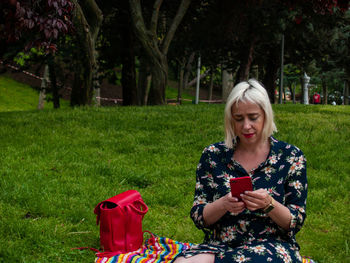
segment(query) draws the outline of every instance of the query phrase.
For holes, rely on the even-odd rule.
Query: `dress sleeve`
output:
[[[203,212],[205,205],[213,200],[213,195],[208,189],[208,184],[210,183],[210,179],[212,179],[211,170],[212,161],[211,160],[209,151],[205,148],[203,152],[196,170],[196,182],[194,198],[193,205],[191,210],[190,215],[195,224],[197,228],[202,229],[206,228],[205,227],[203,215]]]
[[[291,220],[290,229],[288,233],[290,237],[294,236],[301,228],[303,224],[306,217],[306,209],[307,187],[306,162],[306,160],[303,154],[299,149],[294,149],[289,157],[287,161],[291,164],[289,169],[286,183],[285,187],[286,187],[285,203],[290,211],[292,217]]]

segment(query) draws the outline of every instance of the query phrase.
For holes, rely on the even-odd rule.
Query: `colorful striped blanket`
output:
[[[171,262],[184,250],[188,249],[192,244],[175,241],[169,238],[155,236],[146,240],[145,243],[139,250],[123,254],[116,255],[112,257],[97,257],[94,263],[150,263],[167,262]]]
[[[177,255],[178,255],[184,250],[188,249],[192,244],[190,243],[184,243],[172,240],[173,239],[163,237],[153,236],[145,241],[145,244],[139,249],[135,251],[124,254],[120,254],[109,257],[103,255],[103,253],[95,259],[95,263],[158,263],[162,262],[166,263],[170,263],[174,261]],[[303,257],[303,263],[316,263],[311,259]]]

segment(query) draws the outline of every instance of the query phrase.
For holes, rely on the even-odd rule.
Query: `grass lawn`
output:
[[[93,262],[94,254],[89,250],[79,251],[70,248],[85,246],[99,248],[99,230],[93,210],[97,203],[125,190],[137,189],[150,209],[144,219],[144,229],[181,241],[201,242],[203,235],[194,226],[189,216],[195,186],[195,170],[203,148],[209,144],[223,139],[223,105],[190,104],[181,106],[86,108],[13,112],[0,112],[0,168],[0,262]],[[279,130],[275,137],[296,145],[304,151],[308,161],[309,196],[307,212],[308,216],[303,229],[297,236],[303,255],[310,256],[319,263],[337,263],[350,262],[349,242],[350,238],[349,218],[350,168],[350,106],[275,105],[276,122]]]
[[[169,85],[166,90],[166,99],[174,100],[175,103],[177,100],[178,93],[177,82],[173,81],[169,81]],[[183,90],[182,96],[182,100],[183,98],[182,104],[192,104],[192,100],[193,102],[195,100],[195,96],[193,96],[184,91]]]
[[[0,112],[15,111],[25,111],[37,109],[39,98],[39,92],[33,89],[29,88],[29,86],[25,84],[20,83],[10,78],[5,75],[0,75]],[[45,102],[44,109],[53,109],[53,102]],[[61,100],[61,106],[66,107],[70,104],[66,101]]]

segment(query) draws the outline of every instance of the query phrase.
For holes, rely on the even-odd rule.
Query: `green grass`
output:
[[[39,92],[33,89],[29,88],[29,86],[25,84],[20,83],[10,78],[5,75],[0,75],[0,112],[15,111],[25,111],[30,110],[37,109],[39,97]],[[53,108],[53,102],[45,102],[45,109],[49,108],[49,109]],[[66,101],[61,100],[61,104],[63,107],[67,107],[69,103]]]
[[[137,189],[150,209],[143,220],[145,230],[181,241],[201,242],[203,235],[194,226],[189,216],[195,184],[195,169],[202,151],[206,145],[223,139],[223,105],[209,105],[202,104],[177,106],[85,108],[37,111],[33,110],[18,112],[0,112],[0,177],[0,262],[93,262],[94,254],[89,250],[79,251],[70,248],[85,246],[99,248],[99,230],[93,210],[97,203],[116,194],[129,189]],[[350,106],[274,105],[276,120],[279,131],[276,137],[296,145],[304,151],[308,161],[309,194],[307,212],[308,216],[304,227],[297,237],[303,255],[311,256],[319,263],[331,263],[349,262],[350,229],[348,223],[350,216],[349,204],[350,172],[349,158],[350,154]]]
[[[178,94],[178,87],[177,89],[178,83],[174,81],[169,81],[169,85],[166,90],[166,99],[177,100]],[[192,101],[194,101],[196,97],[189,94],[187,93],[189,92],[183,91],[182,94],[182,100],[183,98],[182,104],[192,104]]]

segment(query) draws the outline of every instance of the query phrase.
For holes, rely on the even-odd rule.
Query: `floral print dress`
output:
[[[196,184],[194,202],[191,211],[191,217],[197,227],[205,232],[204,244],[194,245],[188,250],[183,252],[182,256],[189,257],[201,253],[215,253],[215,262],[281,262],[285,263],[292,262],[303,262],[299,252],[299,247],[295,239],[295,235],[301,228],[306,216],[305,210],[307,193],[306,160],[302,152],[296,147],[270,137],[270,151],[266,160],[248,174],[238,162],[232,159],[234,150],[226,147],[223,142],[208,146],[204,150],[197,168]],[[230,179],[250,175],[254,190],[262,188],[267,190],[274,199],[287,207],[290,211],[292,218],[289,231],[284,230],[275,223],[261,210],[253,211],[245,210],[238,215],[228,212],[216,223],[208,227],[204,227],[203,210],[206,204],[215,201],[230,192]]]

